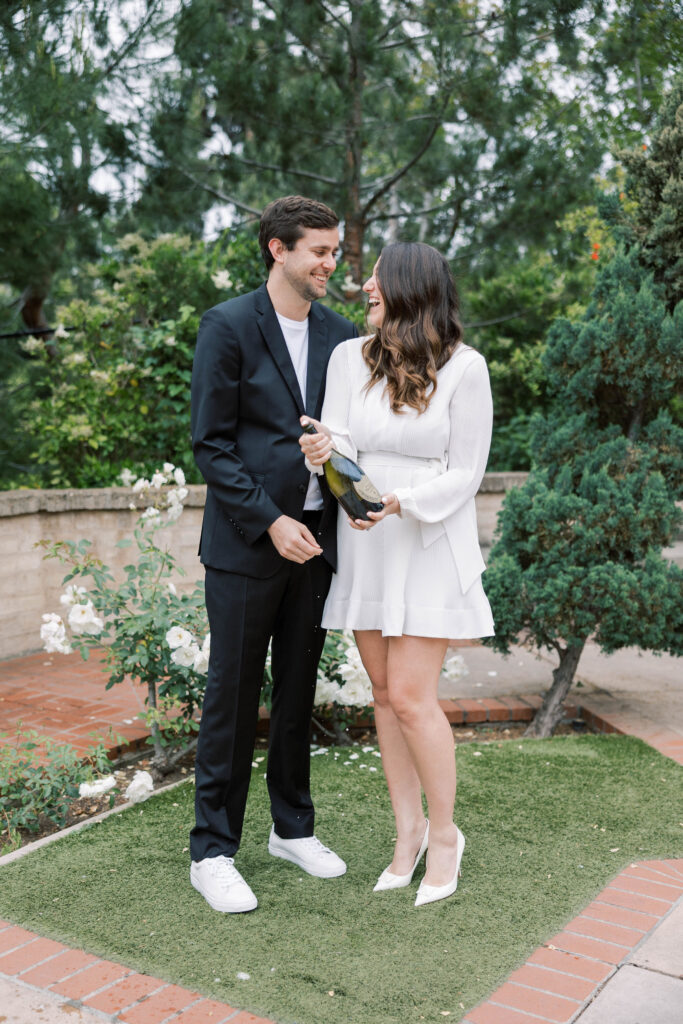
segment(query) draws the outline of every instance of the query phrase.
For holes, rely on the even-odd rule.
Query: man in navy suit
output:
[[[211,654],[196,757],[195,825],[191,833],[191,882],[216,911],[245,912],[258,906],[255,895],[232,860],[239,846],[250,778],[261,685],[268,646],[271,641],[273,688],[267,778],[273,822],[268,851],[321,878],[344,874],[346,864],[315,837],[310,784],[309,725],[324,634],[319,625],[336,558],[336,502],[317,477],[307,471],[299,447],[300,415],[320,418],[328,359],[335,345],[358,334],[354,325],[316,301],[326,294],[328,280],[335,268],[339,242],[338,217],[325,205],[296,195],[269,203],[261,217],[259,242],[268,273],[267,282],[255,291],[222,303],[205,313],[200,324],[192,377],[192,434],[194,456],[208,487],[199,553],[206,571],[205,592],[211,635]]]

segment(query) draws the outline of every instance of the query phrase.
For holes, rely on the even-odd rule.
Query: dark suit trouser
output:
[[[220,855],[233,856],[239,846],[251,773],[260,694],[269,640],[272,636],[271,666],[273,681],[267,781],[275,830],[281,838],[300,838],[314,834],[314,811],[310,793],[310,722],[319,660],[326,634],[319,625],[332,571],[321,555],[302,565],[286,561],[272,578],[255,579],[206,567],[205,593],[211,636],[211,654],[196,757],[195,825],[190,836],[191,860]]]

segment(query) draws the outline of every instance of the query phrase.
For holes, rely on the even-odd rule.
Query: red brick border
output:
[[[671,861],[660,860],[630,864],[576,917],[558,934],[538,948],[489,998],[467,1013],[461,1024],[564,1024],[574,1019],[596,995],[632,951],[683,897],[683,860]]]
[[[221,1002],[205,998],[197,993],[153,977],[140,974],[118,963],[100,959],[84,952],[75,950],[4,921],[0,921],[0,978],[21,983],[35,990],[43,990],[65,998],[69,1004],[99,1011],[109,1015],[121,1024],[161,1024],[171,1018],[175,1024],[270,1024],[275,1022]]]
[[[589,701],[580,708],[581,716],[592,731],[633,736],[640,739],[677,763],[683,766],[683,737],[680,733],[668,728],[662,728],[644,720],[639,716],[624,711],[612,713],[594,709]]]

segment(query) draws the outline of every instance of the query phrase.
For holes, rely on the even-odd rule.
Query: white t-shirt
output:
[[[300,389],[305,405],[308,352],[308,317],[303,321],[292,320],[276,313],[281,328],[284,336]],[[304,506],[304,510],[316,510],[322,508],[323,504],[322,495],[316,474],[311,474]]]

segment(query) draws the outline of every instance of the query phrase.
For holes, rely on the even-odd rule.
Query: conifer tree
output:
[[[638,247],[620,250],[598,273],[591,303],[580,320],[557,319],[549,331],[544,363],[553,400],[549,415],[535,419],[534,466],[525,485],[507,494],[485,583],[496,621],[496,636],[487,642],[502,653],[519,640],[556,652],[559,658],[552,685],[527,733],[538,736],[549,736],[558,723],[586,641],[592,637],[606,653],[631,645],[654,651],[683,652],[683,570],[662,558],[662,548],[669,545],[681,516],[675,501],[682,496],[683,460],[681,456],[683,432],[669,414],[673,397],[683,382],[683,301],[670,313],[664,286],[640,263]]]
[[[683,297],[683,74],[679,74],[662,104],[650,143],[643,143],[635,149],[616,151],[629,172],[626,184],[626,193],[637,202],[635,218],[624,223],[623,211],[615,207],[606,211],[608,218],[638,242],[641,248],[641,262],[652,269],[656,280],[664,285],[668,307],[671,311]]]

